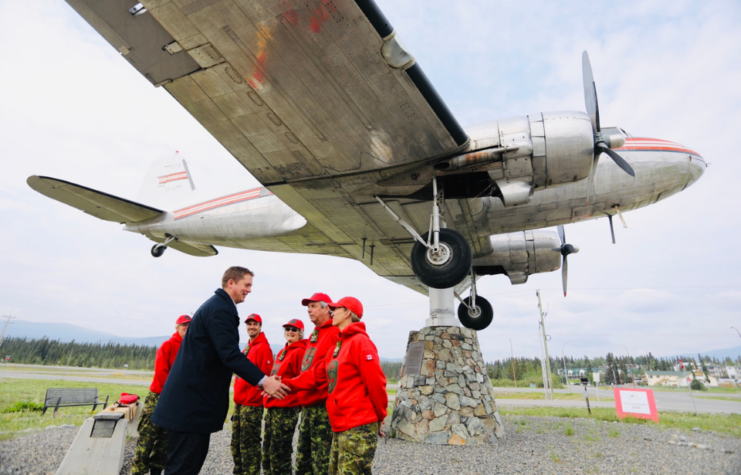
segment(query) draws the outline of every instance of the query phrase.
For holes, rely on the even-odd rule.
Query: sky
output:
[[[495,310],[494,322],[478,335],[485,360],[539,355],[537,289],[541,291],[551,355],[643,354],[668,355],[739,346],[741,340],[731,326],[741,327],[741,247],[734,241],[741,233],[737,179],[741,174],[738,141],[741,118],[741,3],[733,1],[540,2],[376,0],[460,123],[467,125],[548,110],[584,110],[580,53],[588,49],[598,90],[602,125],[619,125],[634,135],[677,141],[699,152],[711,165],[701,179],[687,190],[653,206],[624,214],[629,228],[616,227],[617,246],[611,243],[607,219],[569,225],[565,235],[582,251],[570,257],[568,298],[562,296],[560,272],[533,275],[525,285],[512,286],[504,275],[487,277],[479,282],[479,294],[489,299]],[[219,285],[222,272],[231,265],[243,265],[256,272],[254,291],[239,308],[240,314],[261,313],[267,338],[276,345],[282,341],[281,325],[292,318],[308,319],[299,301],[320,290],[335,298],[354,295],[366,306],[364,321],[383,358],[403,357],[408,333],[423,327],[428,314],[428,298],[379,277],[358,262],[333,257],[279,254],[221,248],[215,258],[194,258],[170,249],[160,260],[150,257],[151,241],[40,195],[27,187],[26,178],[39,173],[135,200],[150,161],[177,150],[187,161],[198,192],[211,198],[260,184],[164,90],[153,87],[63,1],[30,0],[19,2],[1,0],[0,11],[0,314],[36,322],[62,322],[125,336],[169,335],[177,315],[194,312]]]

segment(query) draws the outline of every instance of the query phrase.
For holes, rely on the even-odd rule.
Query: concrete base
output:
[[[410,333],[404,369],[400,380],[391,423],[391,436],[415,442],[445,445],[470,445],[491,444],[504,437],[503,425],[495,401],[493,388],[486,372],[475,331],[466,328],[452,327],[425,327],[421,331]],[[421,344],[424,348],[421,365],[415,364]]]
[[[94,422],[94,418],[87,418],[81,427],[73,443],[55,475],[118,475],[123,465],[124,453],[128,421],[124,418],[117,421],[113,434],[110,438],[91,438]]]

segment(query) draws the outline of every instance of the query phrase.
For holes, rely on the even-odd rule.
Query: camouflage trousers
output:
[[[131,471],[131,475],[142,475],[147,473],[151,470],[160,471],[164,470],[167,459],[167,431],[151,422],[151,416],[155,409],[159,395],[150,391],[145,399],[138,427],[139,436]]]
[[[232,428],[231,449],[234,465],[233,474],[238,475],[260,475],[261,445],[261,437],[262,421],[264,409],[262,406],[248,406],[236,405],[232,417]]]
[[[296,475],[326,475],[329,470],[329,457],[333,434],[327,413],[325,403],[309,407],[304,407],[302,411],[297,450]]]
[[[334,433],[331,449],[329,475],[361,475],[372,474],[372,464],[377,447],[379,424],[377,422],[353,428],[342,432]]]
[[[292,475],[292,465],[293,437],[298,419],[299,408],[268,408],[266,411],[263,442],[262,461],[262,467],[264,475]]]

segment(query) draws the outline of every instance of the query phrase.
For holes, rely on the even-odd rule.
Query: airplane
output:
[[[513,284],[522,284],[533,274],[562,270],[563,294],[567,295],[568,256],[579,249],[566,241],[563,225],[607,216],[613,231],[613,216],[656,203],[690,186],[702,176],[708,163],[696,152],[675,142],[630,135],[623,128],[601,126],[595,81],[587,52],[583,52],[582,67],[586,111],[552,111],[510,118],[462,128],[373,0],[145,0],[136,5],[120,0],[65,0],[154,86],[164,88],[264,186],[193,203],[193,183],[185,161],[173,156],[153,162],[138,203],[51,177],[33,176],[27,180],[33,190],[99,218],[124,224],[125,231],[140,233],[155,242],[150,254],[160,258],[168,247],[195,256],[216,256],[218,246],[276,252],[322,254],[356,259],[382,277],[422,293],[453,288],[460,302],[457,316],[465,327],[483,331],[493,320],[492,305],[475,291],[480,276],[505,274]],[[154,207],[165,197],[169,206]],[[459,296],[470,288],[470,297]]]

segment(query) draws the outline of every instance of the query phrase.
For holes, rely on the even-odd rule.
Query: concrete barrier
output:
[[[103,411],[85,420],[58,470],[55,475],[118,475],[123,465],[126,441],[127,437],[138,438],[137,428],[143,407],[143,403],[139,401],[133,420],[128,421],[123,412],[113,412]]]
[[[79,431],[73,443],[55,475],[118,475],[123,465],[126,436],[128,422],[121,413],[109,413],[110,415],[99,414],[92,418],[86,419]]]

